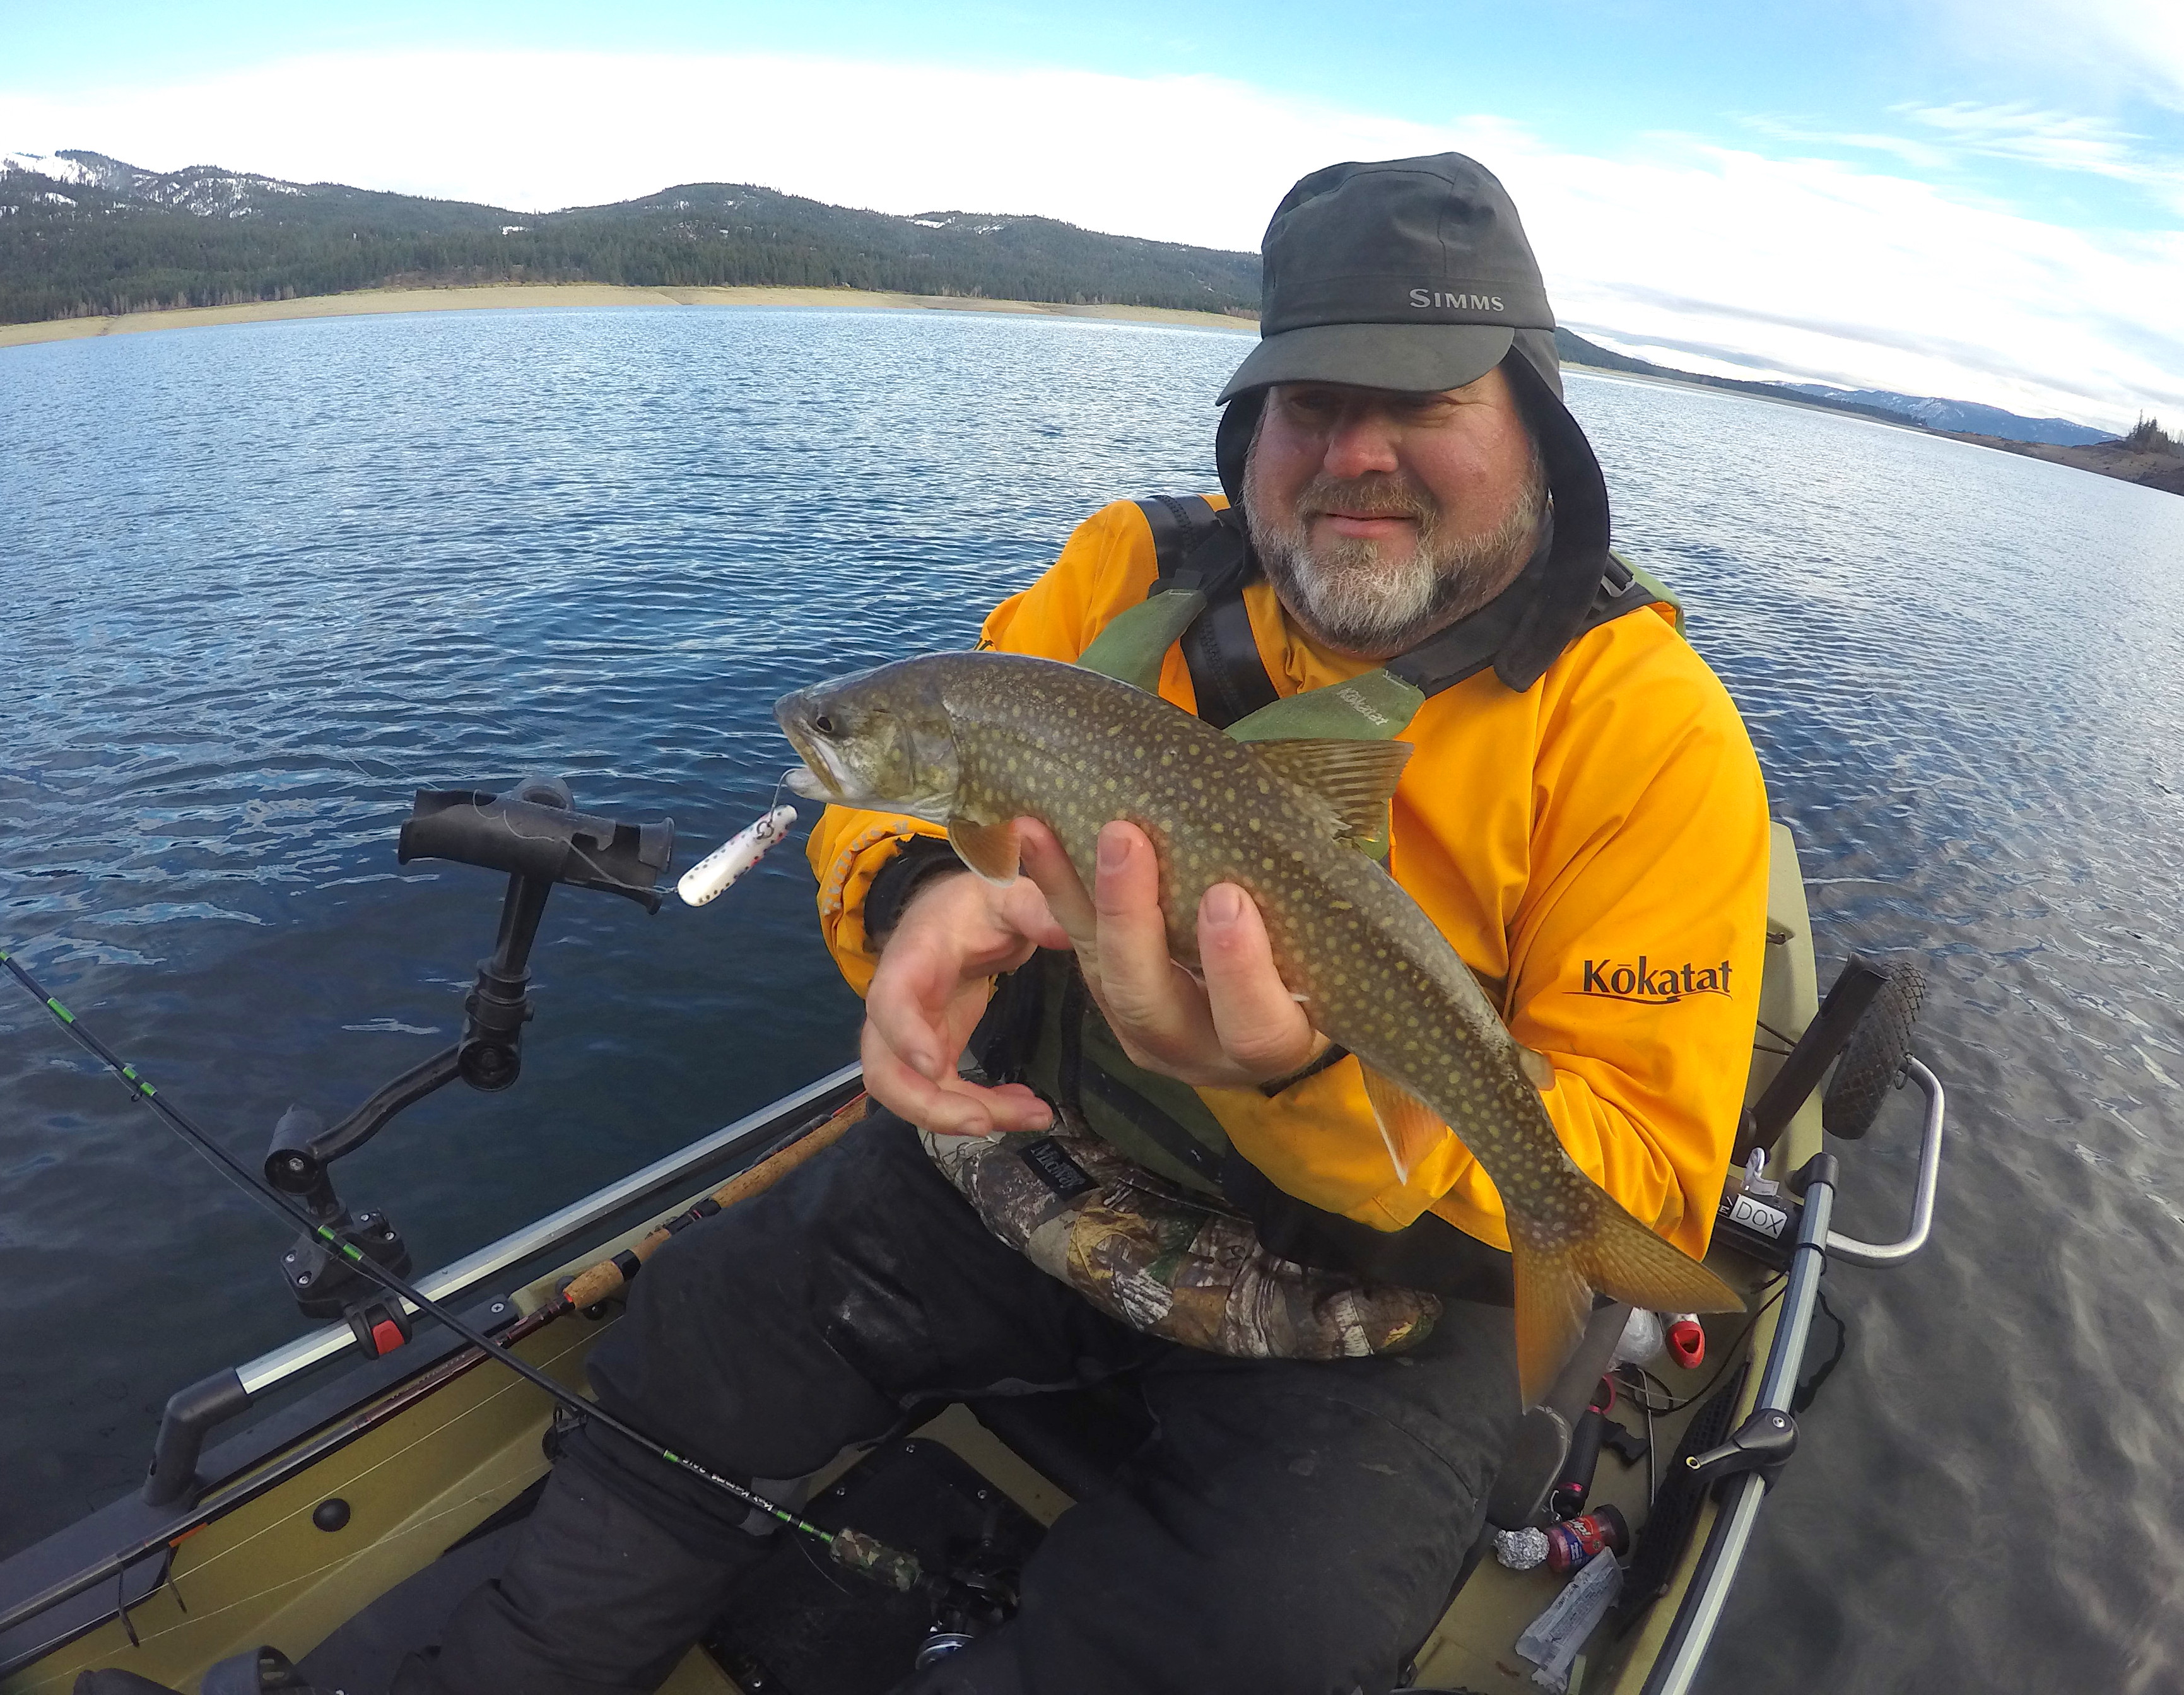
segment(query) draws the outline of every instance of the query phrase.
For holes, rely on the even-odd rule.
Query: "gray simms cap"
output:
[[[1332,164],[1299,181],[1277,208],[1263,241],[1262,341],[1229,379],[1220,401],[1276,383],[1317,381],[1412,392],[1453,388],[1477,380],[1515,349],[1557,396],[1562,387],[1552,337],[1555,321],[1540,274],[1510,195],[1493,175],[1468,157],[1453,153],[1401,160]]]

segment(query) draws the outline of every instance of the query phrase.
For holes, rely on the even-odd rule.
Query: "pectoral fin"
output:
[[[950,842],[965,865],[989,883],[1005,886],[1013,882],[1018,874],[1019,854],[1013,820],[991,825],[978,824],[961,816],[951,817],[947,825]]]
[[[1324,801],[1331,809],[1343,834],[1360,839],[1375,836],[1386,823],[1384,811],[1412,750],[1410,744],[1396,741],[1307,739],[1245,743],[1253,755],[1268,764],[1287,780]]]
[[[1407,1182],[1410,1172],[1451,1132],[1435,1113],[1404,1087],[1360,1060],[1366,1091],[1400,1182]]]
[[[1542,1093],[1552,1090],[1556,1079],[1555,1069],[1552,1062],[1545,1055],[1520,1045],[1517,1048],[1518,1064],[1525,1077]]]

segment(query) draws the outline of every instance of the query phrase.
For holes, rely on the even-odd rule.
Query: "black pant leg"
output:
[[[1011,1624],[902,1688],[901,1695],[1190,1695],[1233,1689],[1258,1695],[1336,1695],[1384,1691],[1439,1615],[1483,1517],[1485,1498],[1519,1408],[1508,1309],[1452,1303],[1429,1341],[1409,1355],[1329,1363],[1234,1361],[1178,1350],[1147,1371],[1145,1391],[1161,1423],[1158,1440],[1124,1473],[1123,1487],[1073,1508],[1056,1522],[1024,1573],[1022,1610]]]
[[[850,1444],[880,1435],[904,1406],[928,1396],[1084,1381],[1171,1351],[1107,1319],[992,1237],[897,1118],[878,1112],[769,1191],[670,1238],[632,1286],[628,1311],[595,1345],[588,1369],[599,1402],[648,1435],[721,1473],[777,1494]],[[767,1550],[743,1506],[609,1432],[587,1424],[572,1436],[503,1575],[459,1605],[435,1656],[413,1659],[397,1683],[398,1695],[620,1695],[655,1687],[720,1607],[731,1584]]]
[[[1107,1318],[998,1241],[926,1157],[912,1129],[892,1114],[878,1112],[765,1194],[672,1236],[632,1285],[628,1311],[593,1350],[589,1380],[601,1404],[671,1447],[732,1478],[796,1479],[825,1464],[846,1445],[878,1436],[905,1407],[921,1398],[1086,1382],[1173,1351]],[[700,1552],[719,1548],[744,1510],[611,1434],[588,1426],[571,1442],[565,1458],[588,1467]]]

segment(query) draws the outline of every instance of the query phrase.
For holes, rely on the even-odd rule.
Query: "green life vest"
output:
[[[1181,642],[1201,716],[1241,741],[1322,738],[1368,740],[1399,737],[1429,698],[1485,669],[1526,605],[1548,548],[1543,544],[1524,573],[1493,602],[1375,669],[1351,679],[1282,698],[1267,672],[1244,605],[1243,590],[1256,568],[1239,516],[1199,498],[1140,501],[1156,543],[1157,577],[1145,600],[1112,618],[1077,663],[1155,693],[1168,650]],[[1373,1260],[1359,1268],[1391,1281],[1463,1294],[1469,1285],[1438,1271],[1452,1239],[1494,1255],[1429,1213],[1406,1230],[1381,1233],[1284,1195],[1233,1155],[1225,1131],[1191,1086],[1137,1067],[1111,1032],[1068,952],[1044,951],[1006,981],[989,1014],[983,1055],[989,1074],[1017,1079],[1081,1115],[1089,1128],[1139,1165],[1190,1190],[1226,1196],[1253,1215],[1268,1247],[1307,1263]],[[1668,603],[1681,632],[1681,604],[1658,582],[1613,553],[1578,635],[1652,603]],[[1270,1096],[1346,1056],[1333,1048],[1306,1071],[1265,1087]],[[1386,821],[1365,850],[1386,856]]]

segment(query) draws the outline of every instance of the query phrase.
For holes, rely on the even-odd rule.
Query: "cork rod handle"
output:
[[[861,1093],[813,1129],[732,1179],[708,1197],[723,1210],[766,1190],[832,1145],[867,1114],[870,1097]],[[629,1280],[618,1256],[595,1263],[572,1280],[563,1293],[571,1307],[582,1309],[620,1294]],[[649,1259],[673,1232],[663,1224],[627,1250],[640,1263]]]

